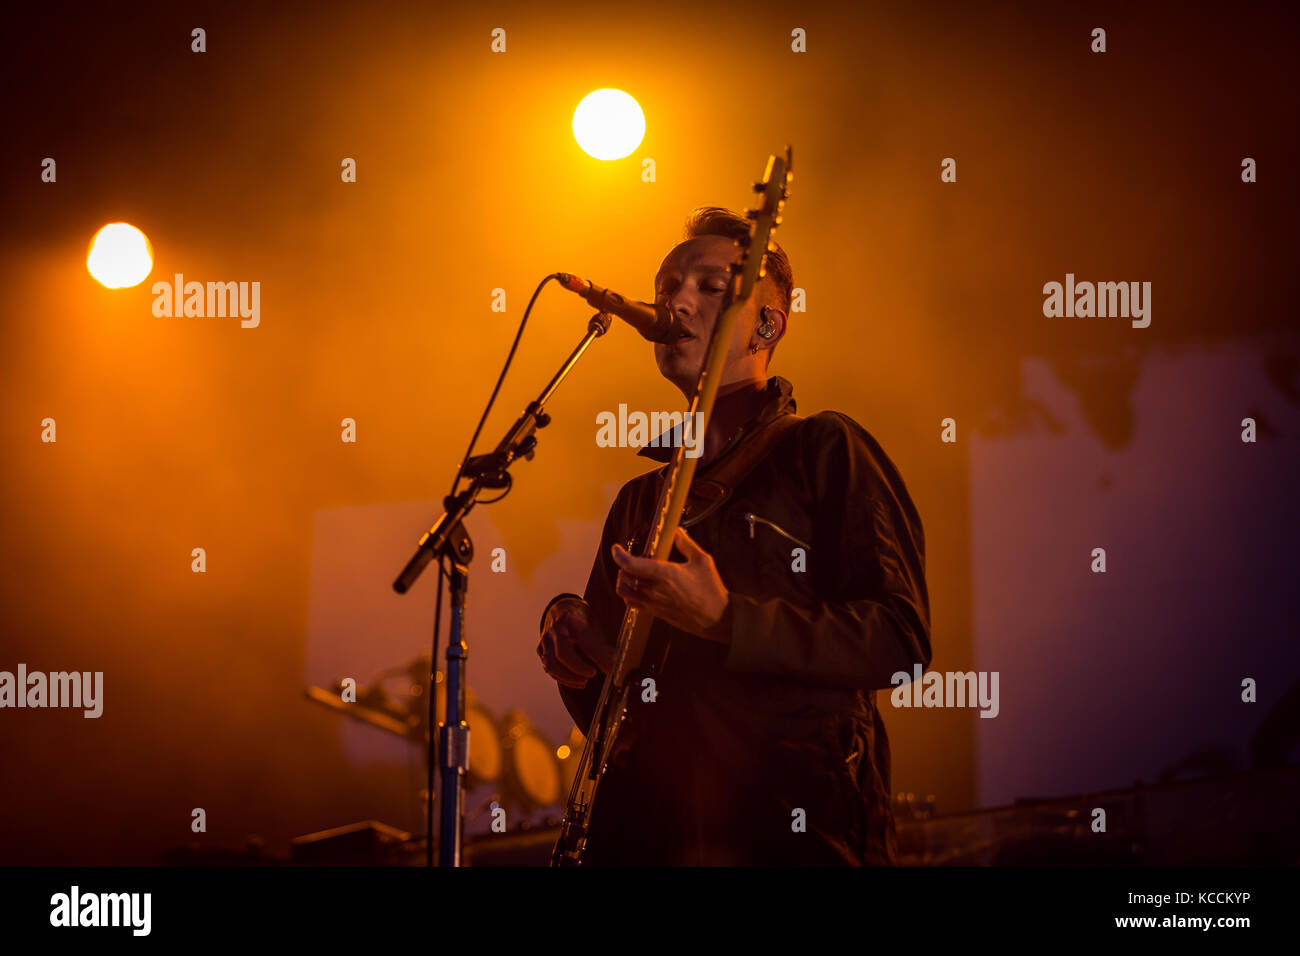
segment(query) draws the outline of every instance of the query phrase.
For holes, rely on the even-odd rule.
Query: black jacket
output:
[[[889,744],[873,692],[891,687],[891,676],[931,662],[922,524],[898,472],[875,440],[853,420],[837,412],[821,412],[802,421],[748,474],[721,508],[687,530],[713,558],[730,595],[731,645],[710,642],[655,620],[650,647],[669,646],[653,704],[634,696],[628,726],[637,728],[634,746],[621,765],[609,768],[596,794],[587,863],[686,865],[879,864],[896,862],[895,835],[891,804]],[[616,594],[612,542],[642,548],[656,505],[661,468],[627,482],[612,505],[584,596],[612,647],[625,607]],[[697,481],[746,437],[755,424],[795,408],[790,382],[776,376],[767,382],[766,405],[715,461],[697,468]],[[588,730],[603,678],[599,673],[582,691],[560,686],[561,698],[582,732]],[[640,455],[666,461],[671,449],[646,447]]]

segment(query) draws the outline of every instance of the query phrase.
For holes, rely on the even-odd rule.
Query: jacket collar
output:
[[[772,376],[767,381],[765,389],[765,401],[758,414],[741,428],[733,437],[733,442],[751,431],[758,425],[787,412],[795,412],[796,404],[793,394],[793,385],[781,376]],[[683,423],[660,435],[656,445],[647,445],[638,452],[638,456],[665,463],[671,459],[672,452],[680,441]]]

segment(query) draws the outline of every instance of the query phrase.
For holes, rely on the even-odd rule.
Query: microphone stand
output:
[[[444,498],[444,512],[418,542],[417,550],[393,584],[394,591],[404,595],[433,557],[446,558],[450,564],[451,606],[451,631],[447,649],[445,711],[435,752],[434,735],[429,733],[429,760],[432,765],[437,751],[442,755],[440,793],[439,866],[460,867],[464,816],[464,784],[469,765],[469,725],[465,720],[468,649],[464,631],[464,613],[473,545],[463,523],[484,490],[510,488],[509,467],[520,457],[532,460],[537,442],[535,431],[550,424],[550,416],[541,410],[593,340],[607,332],[612,318],[602,311],[590,319],[586,334],[536,400],[530,403],[492,453],[467,458],[461,474],[471,482],[462,492]]]

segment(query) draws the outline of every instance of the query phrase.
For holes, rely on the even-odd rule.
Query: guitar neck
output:
[[[674,447],[662,489],[654,523],[643,555],[660,560],[668,560],[700,457],[685,455],[687,442],[681,441]],[[683,428],[690,423],[699,423],[702,434],[694,437],[700,442],[705,440],[716,397],[729,343],[740,312],[748,300],[736,298],[715,324],[705,366]],[[629,639],[625,644],[621,639],[618,646],[624,651],[617,659],[614,672],[614,681],[619,687],[642,662],[653,617],[643,610],[629,607],[625,612],[621,638],[625,633]]]

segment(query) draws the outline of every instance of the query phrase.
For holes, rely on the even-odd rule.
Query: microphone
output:
[[[647,340],[662,343],[674,342],[685,334],[679,319],[663,306],[627,299],[614,291],[598,286],[573,274],[557,272],[556,277],[563,287],[582,296],[587,302],[600,311],[609,313],[622,319],[633,327]]]

